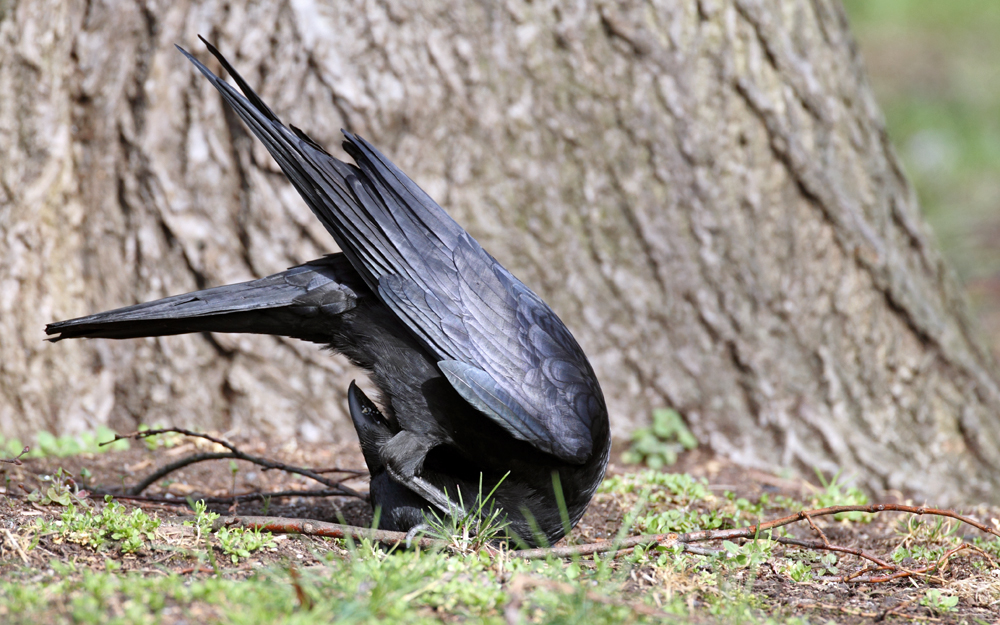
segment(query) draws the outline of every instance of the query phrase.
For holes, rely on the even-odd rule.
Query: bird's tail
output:
[[[328,342],[329,319],[355,307],[358,297],[370,293],[355,271],[341,254],[334,254],[259,280],[217,287],[108,311],[80,318],[48,324],[45,329],[51,341],[73,338],[111,338],[118,339],[212,331],[285,335],[320,342]]]

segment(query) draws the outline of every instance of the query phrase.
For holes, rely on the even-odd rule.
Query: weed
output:
[[[723,547],[728,557],[727,561],[732,563],[739,567],[747,567],[755,570],[761,564],[770,558],[773,545],[769,534],[767,538],[750,540],[741,545],[737,545],[730,541],[723,541]]]
[[[449,515],[440,515],[435,511],[425,517],[425,522],[429,529],[428,533],[438,538],[449,541],[453,549],[460,553],[474,553],[499,540],[507,538],[508,523],[500,508],[496,506],[492,498],[503,479],[499,481],[487,495],[483,495],[482,475],[480,475],[479,490],[471,509],[462,518]],[[465,509],[462,493],[458,491],[459,506]]]
[[[651,426],[637,429],[633,432],[631,446],[622,456],[623,461],[630,464],[645,463],[650,469],[657,470],[675,463],[678,455],[681,451],[694,449],[698,444],[697,440],[690,431],[679,413],[671,409],[656,409],[653,413]]]
[[[199,540],[211,532],[215,521],[220,515],[216,513],[207,511],[207,504],[202,500],[188,502],[192,508],[195,514],[195,519],[192,521],[184,521],[183,525],[188,526],[192,526],[196,528],[196,539]]]
[[[270,532],[264,531],[258,528],[222,527],[215,535],[224,554],[229,555],[233,564],[237,564],[241,558],[246,559],[254,552],[266,548],[272,548],[276,546],[273,536]]]
[[[64,506],[75,505],[86,507],[90,504],[86,498],[86,493],[79,493],[72,475],[60,467],[54,475],[41,476],[41,481],[50,483],[46,487],[34,490],[28,495],[28,500],[43,505],[51,505],[55,504]]]
[[[700,530],[720,529],[726,523],[726,519],[715,510],[703,512],[696,509],[674,508],[653,512],[636,518],[636,527],[640,532],[657,534],[672,532],[682,533]]]
[[[793,560],[787,562],[783,572],[789,576],[794,581],[798,583],[808,582],[812,580],[813,576],[812,567],[805,562],[800,560]]]
[[[123,553],[131,553],[140,550],[147,540],[152,541],[160,524],[159,519],[150,517],[140,509],[134,509],[130,512],[122,505],[111,500],[110,496],[106,498],[106,504],[98,513],[87,509],[78,510],[77,506],[72,503],[68,504],[58,520],[50,522],[39,520],[36,525],[40,535],[53,534],[68,541],[101,550],[114,545]]]
[[[651,502],[691,503],[703,501],[711,503],[715,498],[708,489],[707,482],[703,479],[695,478],[689,474],[673,473],[663,473],[651,470],[646,470],[635,473],[616,475],[605,480],[597,491],[601,493],[637,493],[648,489],[651,493]]]
[[[939,614],[943,614],[951,611],[955,609],[959,601],[959,597],[945,594],[939,589],[932,588],[926,590],[924,595],[920,600],[920,605],[926,607]]]
[[[838,482],[841,473],[839,470],[828,482],[820,471],[817,467],[815,471],[824,489],[812,498],[812,505],[817,508],[852,505],[865,505],[869,503],[867,495],[856,486],[846,486]],[[873,516],[867,512],[854,511],[845,512],[834,515],[835,520],[847,520],[856,522],[869,523]]]
[[[993,537],[989,538],[976,537],[971,540],[973,545],[981,549],[993,558],[1000,559],[1000,538]]]

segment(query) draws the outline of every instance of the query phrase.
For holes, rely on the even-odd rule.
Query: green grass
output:
[[[658,618],[640,613],[635,605],[653,607],[647,592],[623,601],[623,590],[629,580],[628,572],[559,561],[508,561],[482,553],[464,555],[422,551],[388,553],[364,541],[345,556],[326,555],[321,565],[294,569],[279,566],[266,568],[241,581],[223,576],[195,578],[173,574],[145,575],[109,570],[95,572],[53,559],[44,581],[25,581],[38,575],[26,570],[0,581],[0,621],[7,623],[158,623],[183,619],[227,623],[437,623],[446,615],[449,622],[506,623],[509,611],[519,614],[523,622],[600,624],[661,622]],[[747,592],[746,582],[705,595],[703,610],[728,622],[734,619],[746,623],[800,622],[789,615],[777,619],[767,615],[759,599]],[[736,556],[726,567],[745,568],[766,558],[766,546],[730,546]],[[671,600],[661,599],[659,609],[669,614],[687,615],[687,598],[676,594]],[[677,570],[690,567],[686,558],[659,554],[661,566]]]

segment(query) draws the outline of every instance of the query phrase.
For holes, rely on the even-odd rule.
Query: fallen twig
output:
[[[12,545],[24,564],[29,564],[29,560],[22,546],[9,529],[4,528],[4,532],[7,538],[7,541]]]
[[[963,516],[949,510],[896,504],[871,504],[865,505],[836,506],[803,511],[771,521],[742,528],[722,530],[709,530],[684,534],[685,542],[697,542],[707,540],[718,540],[740,538],[752,538],[760,532],[791,524],[809,517],[826,516],[855,511],[866,512],[873,514],[890,511],[905,512],[918,515],[931,515],[952,518],[972,526],[984,532],[1000,537],[1000,532],[968,517]]]
[[[329,489],[315,489],[302,491],[294,490],[246,493],[228,496],[204,497],[190,497],[186,498],[148,495],[138,495],[122,494],[97,490],[91,491],[94,496],[102,496],[110,495],[113,499],[117,499],[141,502],[162,503],[177,505],[186,505],[187,498],[196,501],[202,501],[208,504],[222,504],[241,503],[249,501],[262,501],[272,498],[295,497],[326,497],[343,495],[339,490]]]
[[[223,452],[208,454],[201,454],[178,461],[158,470],[130,490],[129,495],[138,495],[150,485],[168,474],[192,463],[206,460],[224,458],[243,460],[268,469],[275,469],[308,477],[336,491],[336,495],[347,496],[367,500],[367,496],[361,494],[312,470],[294,466],[247,454],[230,442],[211,435],[175,427],[135,431],[125,435],[116,434],[112,440],[100,444],[103,446],[119,440],[128,439],[138,440],[165,433],[176,433],[191,437],[204,439],[219,445],[230,451],[227,455]]]
[[[19,459],[30,451],[30,446],[25,446],[20,454],[10,459],[0,458],[0,463],[4,463],[13,464],[19,466],[23,465],[23,462]]]
[[[407,544],[407,534],[403,532],[380,530],[313,520],[257,516],[227,516],[216,519],[213,525],[213,531],[225,527],[240,527],[278,533],[293,533],[331,538],[360,540],[369,539],[391,547]],[[410,544],[424,548],[447,548],[450,543],[443,540],[423,537],[410,540]]]
[[[788,537],[772,537],[775,542],[854,555],[878,565],[876,569],[839,577],[840,581],[878,583],[909,576],[924,575],[933,570],[954,553],[963,548],[977,549],[972,546],[961,547],[946,554],[937,564],[917,570],[909,570],[859,549],[832,544],[812,520],[813,517],[833,515],[845,512],[859,511],[871,513],[898,511],[921,515],[926,514],[956,519],[993,535],[1000,536],[1000,532],[974,520],[949,510],[893,504],[873,504],[861,506],[837,506],[803,511],[768,522],[741,528],[697,531],[684,534],[665,534],[634,536],[625,539],[562,547],[529,549],[510,552],[510,556],[529,559],[578,557],[600,553],[629,551],[639,546],[679,547],[688,552],[715,556],[721,552],[693,549],[689,543],[739,539],[755,539],[761,532],[805,520],[821,537],[823,541],[813,541]],[[875,577],[858,577],[874,570],[893,571],[890,575]]]

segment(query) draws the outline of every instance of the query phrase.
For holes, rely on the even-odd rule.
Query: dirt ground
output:
[[[808,617],[809,622],[868,623],[889,619],[943,622],[1000,623],[1000,564],[972,566],[977,555],[957,556],[933,581],[905,579],[875,584],[844,584],[830,576],[799,583],[769,562],[758,568],[751,590],[763,602],[763,609]],[[57,518],[64,508],[30,502],[24,495],[33,490],[46,487],[58,467],[70,472],[82,489],[117,491],[134,484],[160,466],[193,453],[211,451],[211,442],[179,438],[173,447],[150,450],[133,441],[131,450],[63,458],[27,459],[22,466],[0,465],[8,497],[0,497],[0,533],[16,534],[39,518]],[[182,503],[186,497],[224,497],[236,493],[313,489],[311,480],[237,461],[216,460],[188,466],[149,488],[144,495],[175,498],[177,503],[129,502],[163,519],[160,531],[179,545],[196,546],[193,528],[180,524],[191,512]],[[706,479],[712,493],[730,492],[755,502],[764,494],[808,500],[815,487],[805,482],[743,469],[697,450],[684,455],[670,472],[687,472]],[[349,498],[286,497],[267,504],[256,502],[209,507],[220,514],[263,514],[369,526],[373,516],[366,502]],[[300,466],[357,470],[363,473],[343,482],[359,492],[367,492],[363,458],[355,445],[287,445],[277,448],[261,440],[235,441],[244,452]],[[45,571],[51,558],[74,561],[76,565],[104,570],[107,555],[79,545],[46,537],[32,550],[16,553],[8,541],[0,541],[0,576],[26,564]],[[879,515],[869,524],[842,524],[829,519],[816,520],[831,541],[842,546],[857,547],[888,557],[900,542],[898,513]],[[269,564],[293,562],[305,566],[318,562],[317,555],[341,548],[335,542],[317,538],[290,540],[280,537],[274,549],[255,552],[250,559],[225,569],[225,575],[238,578]],[[613,494],[599,494],[578,526],[564,542],[582,544],[615,536],[631,503]],[[120,557],[121,570],[154,575],[165,571],[207,576],[213,572],[179,550],[164,553],[143,551]],[[638,597],[651,586],[674,588],[679,594],[694,591],[689,605],[698,608],[698,586],[690,575],[665,576],[662,569],[640,567],[632,572],[628,592]],[[930,584],[964,598],[957,610],[943,615],[919,604]],[[979,509],[963,511],[999,525],[1000,510]],[[792,534],[805,539],[817,538],[807,525],[792,528]],[[980,533],[964,525],[957,530],[970,541]],[[613,461],[608,474],[636,470]],[[781,516],[768,510],[766,518]]]

